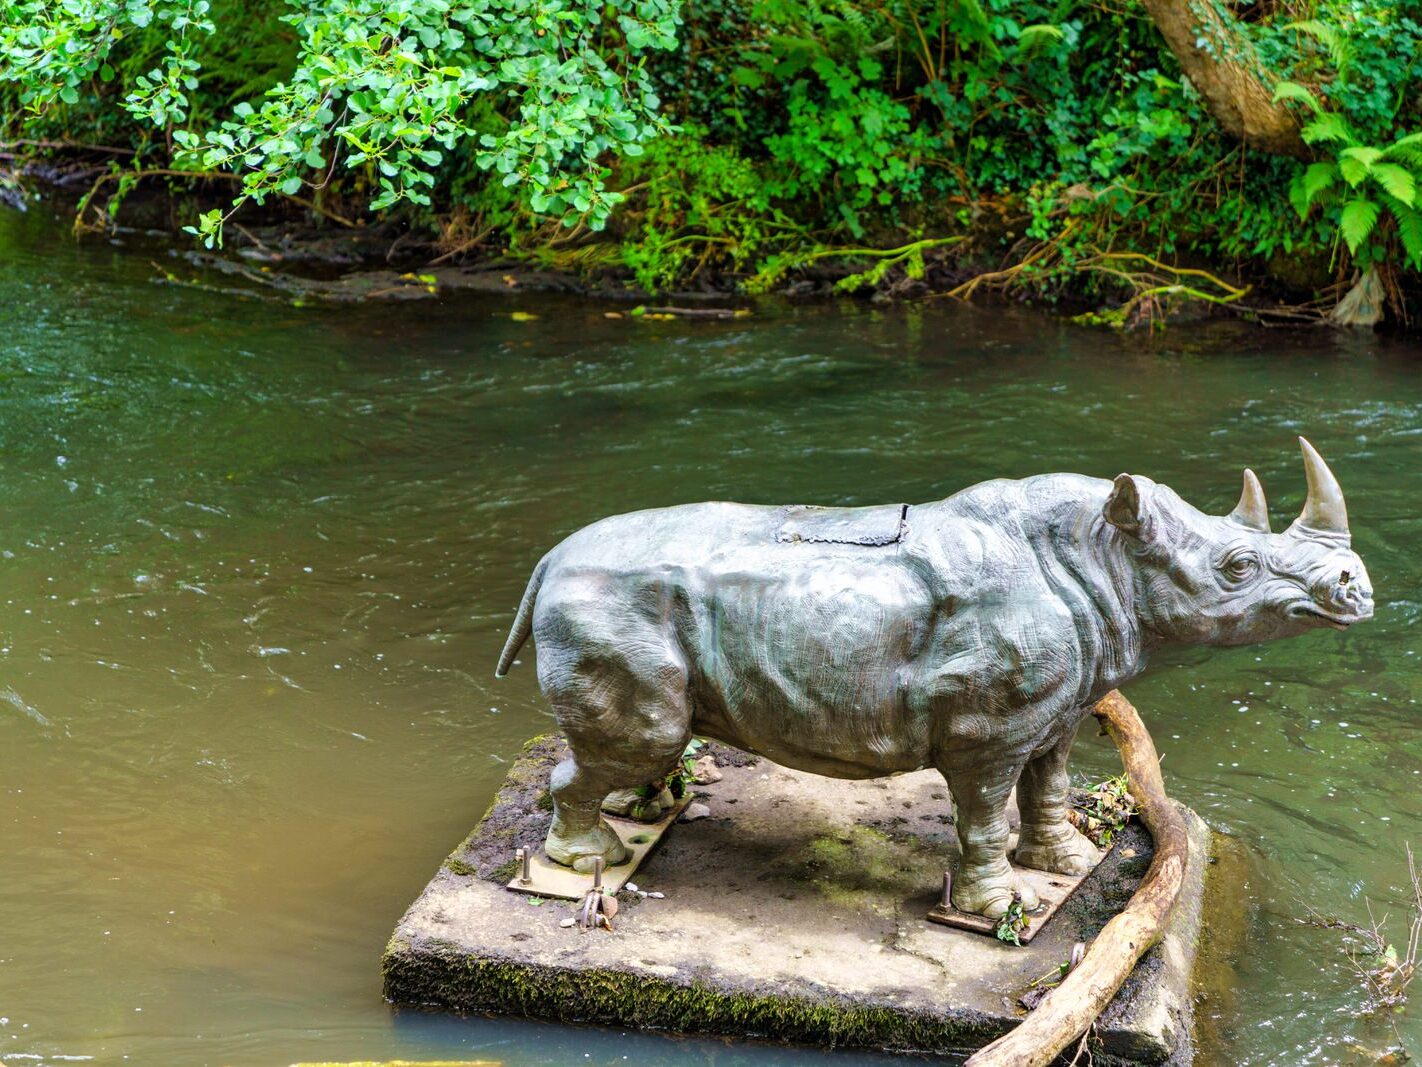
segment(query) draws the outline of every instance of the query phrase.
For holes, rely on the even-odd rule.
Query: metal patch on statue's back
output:
[[[776,534],[776,540],[785,543],[802,542],[825,543],[867,546],[883,546],[896,543],[902,538],[908,504],[894,504],[863,507],[838,508],[807,505],[785,508],[785,517]]]

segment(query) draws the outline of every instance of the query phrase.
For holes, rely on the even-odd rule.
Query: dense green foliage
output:
[[[408,211],[456,243],[469,233],[492,235],[514,252],[566,266],[621,266],[646,287],[684,285],[713,272],[767,287],[788,271],[851,245],[887,247],[970,233],[958,250],[991,264],[1022,261],[1013,282],[1052,291],[1071,278],[1112,285],[1131,278],[1120,255],[1325,282],[1350,266],[1419,267],[1422,229],[1416,169],[1422,162],[1422,28],[1414,0],[1269,0],[1215,8],[1240,31],[1230,58],[1255,69],[1299,115],[1315,157],[1301,160],[1252,152],[1222,133],[1140,6],[1067,0],[555,0],[328,0],[285,7],[272,0],[24,0],[6,3],[0,35],[0,85],[10,137],[118,141],[139,149],[132,166],[228,172],[240,179],[235,203],[281,194],[351,211]],[[210,241],[218,236],[224,213],[212,212],[194,224]],[[900,265],[921,270],[923,244]],[[585,224],[558,238],[549,223]]]
[[[289,69],[243,72],[271,83],[255,101],[239,99],[209,128],[187,128],[193,97],[202,91],[203,41],[217,30],[209,0],[26,0],[6,5],[0,76],[17,85],[16,102],[37,115],[118,80],[118,104],[142,127],[163,131],[174,147],[173,166],[194,171],[226,170],[242,179],[235,206],[276,193],[291,196],[328,181],[335,169],[367,168],[375,187],[369,210],[380,211],[402,201],[428,206],[445,153],[462,140],[472,145],[476,164],[508,186],[517,185],[532,211],[603,221],[619,197],[605,188],[606,156],[632,153],[664,127],[656,94],[637,58],[648,48],[673,46],[677,10],[666,0],[534,4],[513,0],[455,4],[445,0],[334,0],[295,6],[278,20],[291,28]],[[481,130],[471,120],[488,94],[506,102],[496,127]],[[211,212],[199,221],[209,244],[220,235],[223,212]],[[120,51],[143,56],[122,78],[113,60]],[[234,22],[250,10],[234,4]]]

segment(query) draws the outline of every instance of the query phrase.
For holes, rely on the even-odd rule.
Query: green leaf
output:
[[[1289,192],[1290,202],[1301,219],[1307,218],[1311,205],[1311,201],[1305,189],[1306,175],[1302,172],[1296,173],[1290,183]]]
[[[1344,206],[1340,218],[1340,230],[1344,240],[1352,254],[1356,255],[1375,228],[1379,214],[1379,205],[1367,198],[1359,197],[1350,201]]]
[[[1345,121],[1338,113],[1320,113],[1317,118],[1303,127],[1301,135],[1306,144],[1313,144],[1329,142],[1342,142],[1348,145],[1356,144],[1356,139]]]
[[[1321,192],[1332,186],[1339,174],[1338,165],[1330,162],[1317,162],[1309,165],[1302,177],[1302,192],[1306,204],[1312,204]]]
[[[1416,183],[1414,175],[1407,169],[1396,164],[1382,162],[1374,165],[1371,170],[1371,176],[1392,196],[1410,208],[1414,205],[1416,194]]]
[[[1316,114],[1323,114],[1322,106],[1311,91],[1298,83],[1283,81],[1276,86],[1272,102],[1277,103],[1284,100],[1296,100],[1304,103]]]
[[[1396,222],[1397,229],[1408,265],[1415,270],[1422,266],[1422,214],[1410,207],[1399,204],[1389,206]]]
[[[1317,20],[1306,20],[1289,24],[1284,28],[1297,30],[1312,37],[1324,46],[1328,51],[1335,67],[1340,74],[1344,73],[1352,61],[1352,49],[1351,42],[1347,36],[1334,27]]]
[[[1388,158],[1400,158],[1412,161],[1414,164],[1422,163],[1422,131],[1402,137],[1395,141],[1384,150],[1384,156]]]
[[[730,80],[732,84],[754,89],[761,87],[765,81],[765,75],[753,67],[740,66],[732,69],[730,73]]]
[[[302,181],[300,177],[293,176],[285,180],[280,184],[279,189],[282,194],[286,196],[293,196],[300,192],[302,185]]]
[[[1065,35],[1059,26],[1048,24],[1035,24],[1024,27],[1019,34],[1017,42],[1019,50],[1029,54],[1042,49],[1048,46],[1065,40]]]
[[[1340,151],[1340,156],[1355,159],[1362,163],[1364,167],[1370,169],[1375,162],[1382,158],[1383,151],[1374,147],[1358,146],[1351,146]]]
[[[1351,187],[1355,188],[1367,177],[1368,169],[1366,164],[1353,157],[1340,158],[1338,165],[1339,172]]]

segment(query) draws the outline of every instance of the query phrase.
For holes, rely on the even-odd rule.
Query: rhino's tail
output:
[[[532,632],[532,616],[537,595],[548,565],[549,557],[545,556],[534,569],[516,614],[511,630],[498,661],[495,672],[495,677],[502,677],[506,675],[516,655]]]

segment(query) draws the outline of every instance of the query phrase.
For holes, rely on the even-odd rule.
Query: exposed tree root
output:
[[[768,291],[790,271],[802,269],[826,258],[877,259],[872,267],[839,280],[834,287],[839,291],[846,292],[878,284],[892,267],[901,266],[910,278],[922,278],[925,269],[924,254],[931,250],[960,244],[968,239],[966,235],[924,239],[894,248],[882,249],[867,247],[824,247],[772,256],[761,270],[742,286],[747,293],[763,293]]]
[[[1070,257],[1066,253],[1067,239],[1073,235],[1077,218],[1068,219],[1057,237],[1037,244],[1022,260],[1009,266],[976,275],[943,295],[968,301],[983,288],[1003,293],[1057,276],[1094,274],[1113,279],[1131,293],[1119,307],[1077,315],[1075,322],[1126,328],[1162,324],[1173,301],[1184,300],[1208,304],[1237,314],[1266,319],[1320,323],[1328,320],[1327,310],[1309,305],[1270,306],[1243,302],[1253,291],[1252,286],[1238,286],[1204,269],[1172,265],[1144,253],[1077,249]]]
[[[952,298],[966,300],[970,299],[980,287],[987,286],[1005,290],[1020,279],[1025,272],[1057,266],[1060,262],[1062,246],[1077,226],[1078,219],[1073,218],[1067,220],[1060,234],[1051,240],[1041,243],[1021,261],[1011,266],[998,270],[979,274],[949,291],[946,295]]]
[[[1183,884],[1190,843],[1183,818],[1165,791],[1155,747],[1135,708],[1117,691],[1112,691],[1092,709],[1119,749],[1142,820],[1154,839],[1155,851],[1149,869],[1126,907],[1106,924],[1081,961],[1017,1028],[983,1048],[967,1061],[968,1067],[1045,1067],[1073,1042],[1082,1038],[1134,968],[1138,959],[1159,940]]]

